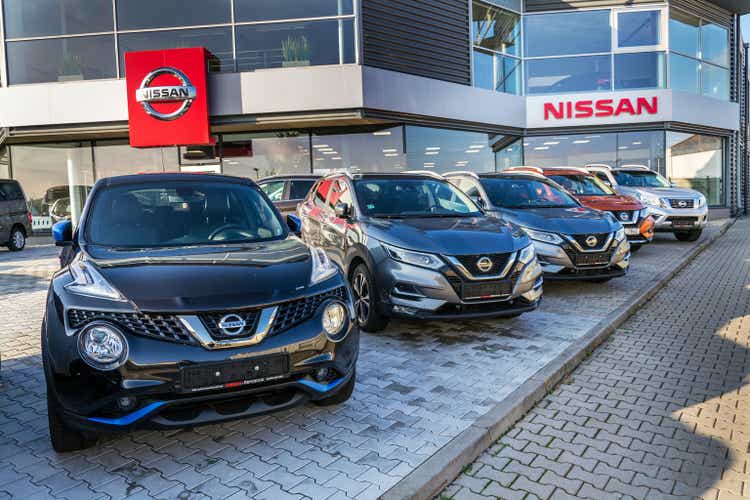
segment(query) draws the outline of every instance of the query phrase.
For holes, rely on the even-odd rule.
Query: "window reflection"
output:
[[[312,137],[313,159],[313,173],[325,175],[329,173],[347,170],[353,173],[364,172],[396,172],[405,170],[403,126],[383,129],[375,129],[364,132],[355,132],[342,134],[326,133],[314,133]]]
[[[499,171],[510,167],[522,165],[524,164],[523,159],[523,148],[522,144],[523,140],[519,139],[512,143],[498,149],[495,155],[496,169]]]
[[[271,176],[285,174],[310,174],[309,134],[296,131],[281,131],[275,132],[244,134],[225,134],[222,138],[222,173],[256,180]]]
[[[265,0],[234,0],[235,12],[235,17],[238,22],[275,20],[302,18],[322,17],[353,14],[352,0],[275,0],[271,1]]]
[[[729,70],[706,63],[701,64],[701,87],[703,95],[725,100],[729,100]]]
[[[524,33],[525,57],[531,57],[610,52],[611,45],[610,10],[605,10],[586,11],[528,15],[524,17]]]
[[[108,32],[113,30],[113,16],[111,0],[3,0],[3,10],[5,25],[5,34],[7,38],[64,35],[85,33]]]
[[[670,56],[670,87],[675,90],[679,90],[697,94],[700,88],[699,73],[699,61],[673,53]]]
[[[618,47],[633,47],[659,45],[660,41],[660,11],[656,10],[650,11],[619,12],[617,19],[617,31]]]
[[[127,141],[117,140],[111,141],[96,141],[94,148],[94,160],[96,167],[95,171],[97,180],[108,177],[145,172],[178,171],[177,148],[131,148]]]
[[[703,60],[726,67],[729,66],[728,29],[712,23],[704,22],[701,27],[701,56]]]
[[[599,56],[571,57],[547,59],[534,59],[526,61],[526,94],[558,93],[603,90],[610,90],[611,84],[611,74],[610,55],[601,55]]]
[[[465,170],[477,172],[489,172],[495,170],[494,155],[490,136],[485,133],[462,131],[414,126],[406,126],[407,160],[409,170],[429,170],[439,172],[445,172],[455,170]]]
[[[668,162],[668,176],[670,180],[680,186],[695,189],[704,194],[709,205],[723,205],[723,163],[724,140],[719,137],[673,132],[667,132]]]
[[[696,17],[674,9],[670,11],[669,34],[670,49],[692,57],[699,57],[700,30],[699,32],[700,19]]]
[[[614,58],[615,68],[615,90],[657,88],[664,88],[666,84],[666,78],[665,57],[663,52],[637,52],[635,53],[619,54],[615,54]]]
[[[496,55],[479,50],[475,50],[473,58],[474,70],[474,86],[480,88],[494,90],[495,86],[495,56]]]
[[[131,33],[119,35],[120,66],[124,76],[126,69],[124,63],[124,52],[174,48],[205,47],[210,51],[213,57],[209,64],[209,70],[216,72],[233,71],[231,27],[226,28],[202,28],[194,29]]]
[[[231,19],[230,6],[230,0],[157,0],[117,0],[116,4],[118,29],[124,30],[185,26],[205,25],[229,23]]]
[[[472,32],[475,45],[497,52],[520,57],[520,15],[482,3],[476,2],[473,4],[472,25]]]

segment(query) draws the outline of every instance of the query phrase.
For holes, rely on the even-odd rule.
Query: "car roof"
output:
[[[180,173],[173,172],[169,173],[151,173],[133,174],[109,177],[99,180],[95,185],[102,186],[157,183],[187,181],[194,181],[240,183],[250,185],[255,185],[255,182],[248,178],[224,175],[220,174],[200,173]]]
[[[581,168],[575,167],[566,167],[562,166],[560,167],[546,167],[542,169],[545,175],[592,175],[586,170]]]
[[[539,181],[555,184],[553,183],[555,182],[548,178],[534,172],[517,170],[519,171],[499,172],[479,173],[478,175],[480,179],[489,179],[493,178],[508,179],[519,179]]]
[[[414,173],[376,173],[359,173],[350,175],[353,180],[382,179],[391,179],[395,180],[400,179],[420,179],[445,180],[438,176],[434,176],[426,174]],[[340,175],[346,175],[345,173]]]
[[[313,174],[286,174],[282,175],[278,175],[266,177],[260,179],[254,182],[261,183],[272,181],[289,180],[317,180],[321,178],[321,175]]]

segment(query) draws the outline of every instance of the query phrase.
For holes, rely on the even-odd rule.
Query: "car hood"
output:
[[[625,194],[635,195],[638,192],[645,193],[657,196],[660,198],[698,198],[702,195],[698,191],[687,188],[669,187],[671,188],[657,188],[635,187],[620,186],[618,190],[622,191]]]
[[[613,211],[620,210],[639,210],[645,207],[640,201],[630,196],[622,195],[612,195],[608,196],[575,196],[583,205],[599,210]]]
[[[503,217],[516,224],[534,229],[551,232],[567,234],[584,234],[613,232],[620,227],[609,212],[602,212],[585,207],[573,207],[571,208],[545,208],[523,209],[502,209],[501,212]]]
[[[471,255],[481,253],[509,253],[520,249],[530,244],[528,239],[516,226],[495,217],[479,216],[481,217],[440,217],[389,219],[379,219],[371,218],[363,221],[365,233],[370,237],[401,248],[438,254],[455,255]]]
[[[105,279],[144,312],[159,312],[200,311],[249,307],[291,299],[306,294],[311,272],[310,250],[296,236],[283,240],[253,244],[150,249],[119,249],[90,245],[84,246],[84,252],[97,266]]]

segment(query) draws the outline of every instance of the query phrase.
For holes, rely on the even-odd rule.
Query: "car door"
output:
[[[327,204],[328,196],[334,181],[328,177],[317,182],[309,194],[305,202],[300,205],[298,212],[302,225],[302,234],[304,241],[313,246],[323,247],[322,226],[329,216]]]
[[[327,204],[330,214],[326,222],[322,227],[323,246],[331,258],[343,268],[345,267],[346,255],[347,249],[349,245],[347,238],[351,220],[351,217],[344,218],[336,216],[335,209],[338,203],[349,205],[350,210],[353,210],[353,200],[351,194],[351,187],[348,181],[344,178],[337,178],[333,184],[329,195]]]
[[[0,244],[6,243],[10,237],[10,230],[12,226],[11,215],[11,202],[8,195],[9,190],[8,189],[9,182],[0,182]]]

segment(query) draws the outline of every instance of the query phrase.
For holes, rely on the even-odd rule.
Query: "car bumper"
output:
[[[427,269],[398,262],[392,259],[384,259],[378,264],[376,278],[380,295],[380,312],[388,316],[418,319],[466,319],[470,318],[514,316],[537,308],[543,294],[543,281],[541,268],[536,259],[525,265],[516,263],[506,277],[495,281],[507,282],[511,293],[497,297],[488,296],[479,299],[463,300],[460,295],[461,287],[466,283],[475,284],[483,282],[469,280],[447,265],[439,270]]]
[[[574,280],[579,279],[586,280],[618,277],[626,274],[630,264],[630,256],[629,243],[625,241],[620,242],[616,247],[610,259],[606,264],[595,266],[575,266],[570,254],[573,250],[566,245],[566,247],[535,241],[536,250],[544,273],[545,280]]]
[[[697,209],[678,209],[655,207],[649,207],[650,213],[655,220],[655,230],[658,232],[663,232],[686,231],[703,228],[708,222],[708,207],[705,206]]]

